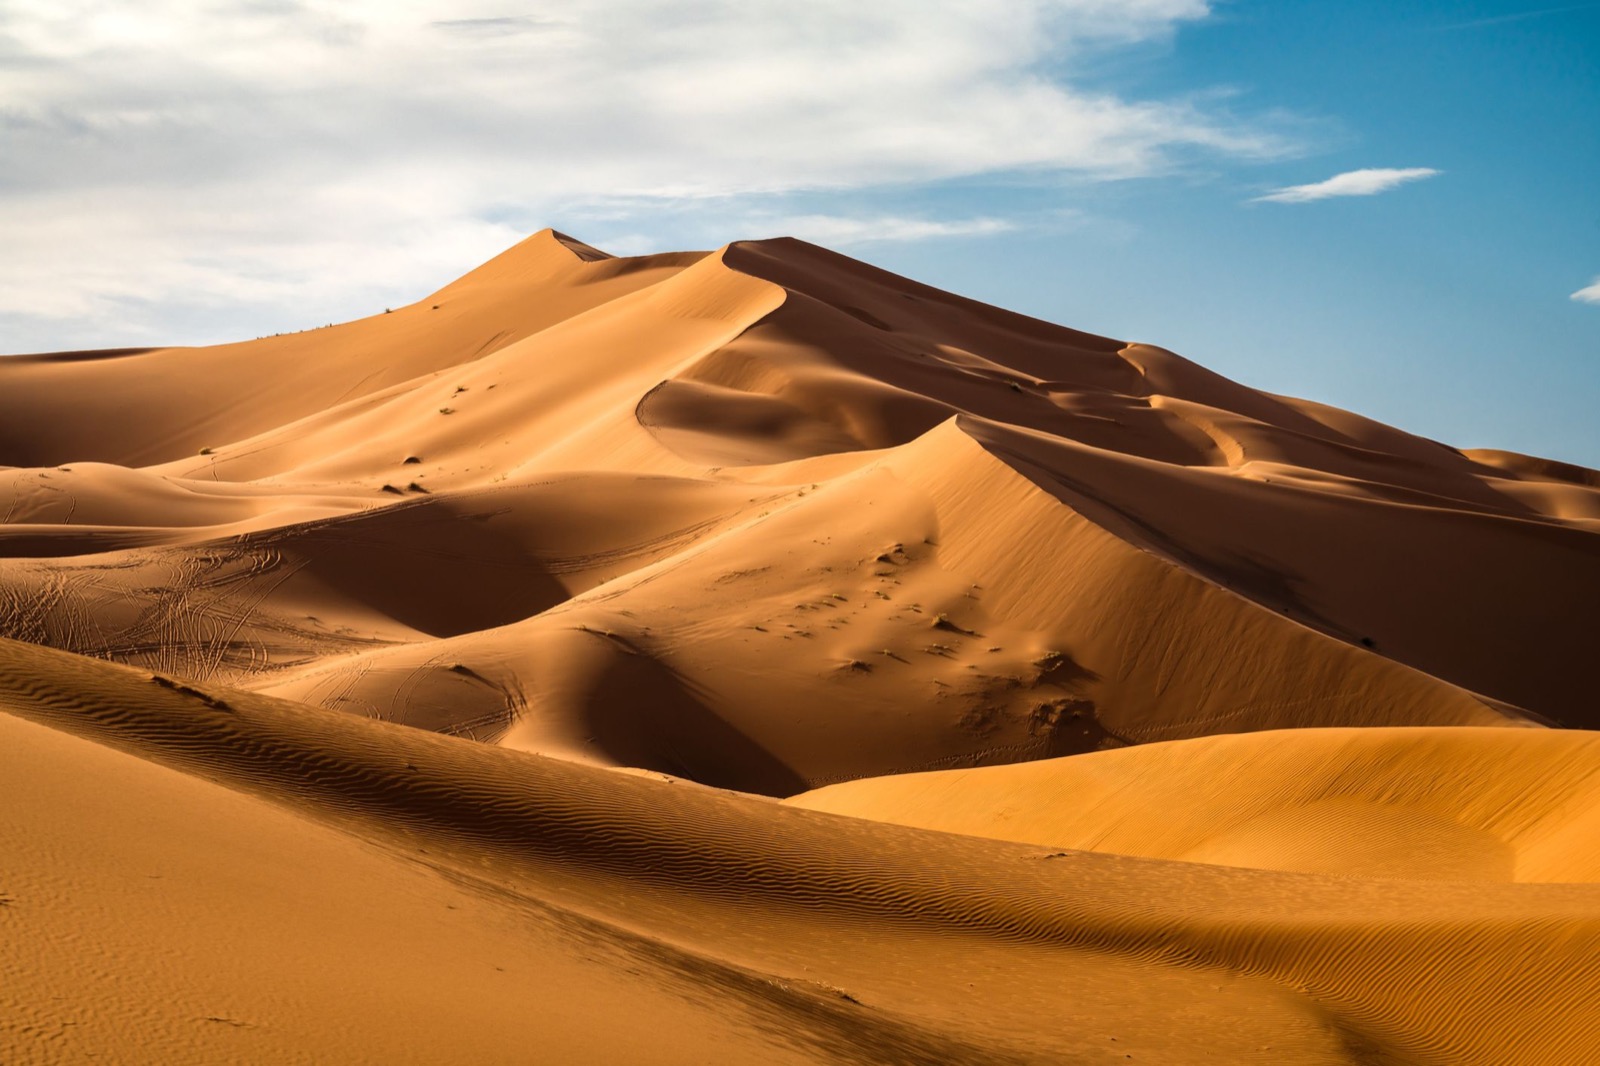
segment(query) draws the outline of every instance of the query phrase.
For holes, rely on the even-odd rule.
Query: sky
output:
[[[350,319],[416,300],[546,225],[618,254],[714,247],[735,239],[796,235],[943,288],[1081,329],[1166,347],[1251,386],[1341,406],[1458,446],[1504,448],[1600,466],[1600,2],[1219,0],[457,0],[0,0],[0,353],[227,341]]]

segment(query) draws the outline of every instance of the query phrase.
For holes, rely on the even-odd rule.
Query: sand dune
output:
[[[1509,452],[1456,450],[1333,408],[1255,391],[1152,346],[1093,336],[958,298],[796,240],[741,242],[713,252],[618,258],[547,230],[418,303],[345,324],[221,346],[0,358],[0,780],[9,820],[0,918],[16,935],[0,990],[0,1060],[391,1061],[627,1061],[1548,1063],[1598,1058],[1600,792],[1589,654],[1600,581],[1600,473]]]
[[[1600,882],[1600,857],[1591,844],[1600,837],[1600,736],[1582,732],[1461,729],[1316,729],[1211,737],[1011,766],[869,779],[828,787],[787,801],[797,806],[918,827],[1059,847],[1221,864],[1366,877],[1537,882]]]
[[[1583,1006],[1600,991],[1600,970],[1591,965],[1600,923],[1592,886],[1418,885],[1296,875],[1028,848],[839,818],[679,782],[632,778],[223,689],[195,686],[10,642],[0,645],[0,707],[243,792],[209,817],[252,831],[231,852],[287,839],[295,864],[318,864],[300,899],[326,878],[346,897],[400,862],[425,882],[365,920],[381,927],[431,903],[489,912],[461,916],[477,933],[531,905],[543,920],[522,917],[516,945],[576,927],[575,939],[657,945],[656,965],[690,968],[702,994],[732,1001],[716,1030],[698,1040],[801,1041],[792,1051],[864,1061],[1057,1061],[1062,1054],[1112,1062],[1127,1054],[1159,1061],[1581,1061],[1600,1051],[1600,1030]],[[322,1036],[311,1007],[318,968],[293,951],[324,959],[364,932],[359,926],[331,942],[290,941],[237,975],[229,996],[162,1005],[159,984],[118,984],[118,1011],[175,1027],[185,1012],[213,1011],[264,1031],[256,1040]],[[138,799],[173,818],[214,800],[214,787],[7,726],[58,762],[48,778],[69,810],[83,801],[82,768],[111,763]],[[24,924],[31,889],[41,910],[52,897],[44,873],[63,869],[48,836],[19,846],[32,871],[8,906],[25,936],[47,922]],[[194,870],[199,846],[179,833],[139,868],[189,873],[175,896],[180,905],[214,887]],[[411,936],[448,942],[450,954],[414,960],[418,981],[487,960],[438,918]],[[116,925],[131,955],[106,961],[135,973],[202,966],[216,948],[191,944],[188,957],[140,956],[139,929]],[[85,847],[63,880],[125,878],[137,861]],[[549,972],[529,974],[527,957],[500,943],[490,955],[522,963],[523,981],[552,979],[583,961],[558,952]],[[186,1028],[197,1049],[250,1040],[198,1020]],[[616,1005],[602,986],[573,1007],[600,1029]],[[346,836],[297,836],[295,818],[337,826]],[[478,1032],[488,1054],[514,1060],[516,1051]],[[305,938],[339,915],[318,906]],[[425,1016],[404,1023],[441,1041]],[[245,854],[247,872],[280,864]],[[104,833],[103,819],[89,818],[77,833]],[[1535,980],[1546,993],[1530,1001],[1519,987]],[[1482,1019],[1508,1010],[1515,1018],[1487,1027]],[[161,936],[169,919],[157,918],[143,935]],[[625,1042],[640,1018],[605,1039]],[[561,1008],[532,1005],[538,1019]],[[674,1026],[696,1024],[686,1008]],[[662,995],[687,995],[676,981]]]

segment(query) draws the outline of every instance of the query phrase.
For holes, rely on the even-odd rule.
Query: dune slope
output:
[[[1249,867],[1386,878],[1588,883],[1600,879],[1600,736],[1588,732],[1410,728],[1406,729],[1318,729],[1217,736],[1010,766],[875,778],[832,786],[787,800],[795,806],[920,827],[1043,845]]]
[[[952,297],[797,241],[744,242],[712,253],[617,259],[548,230],[418,304],[347,325],[225,347],[0,362],[0,462],[12,463],[0,532],[0,631],[13,637],[604,764],[643,765],[718,784],[782,794],[856,776],[1002,762],[1227,731],[1318,726],[1589,722],[1582,620],[1600,585],[1596,487],[1537,462],[1492,464],[1337,411],[1250,391],[1159,349],[1091,336]],[[665,691],[669,710],[641,716],[637,695]],[[126,418],[96,407],[109,394],[126,396]]]
[[[63,926],[48,877],[101,882],[137,870],[184,877],[171,898],[181,905],[220,888],[210,917],[230,921],[269,863],[247,851],[292,836],[284,878],[309,865],[296,894],[327,886],[344,900],[397,861],[414,871],[367,922],[383,925],[418,907],[462,907],[478,935],[527,905],[545,913],[516,932],[537,942],[582,919],[602,927],[584,936],[659,945],[654,965],[698,966],[739,1005],[687,1046],[757,1046],[764,1027],[745,1013],[791,1012],[779,1031],[830,1035],[837,1045],[796,1051],[832,1061],[1119,1061],[1129,1054],[1158,1061],[1578,1062],[1600,1051],[1600,1029],[1582,1006],[1600,991],[1593,953],[1600,926],[1593,886],[1448,884],[1360,881],[1038,849],[845,819],[679,782],[631,777],[448,738],[7,642],[0,645],[0,723],[59,772],[43,774],[67,807],[86,801],[84,777],[58,770],[103,770],[128,787],[117,803],[170,819],[212,804],[197,839],[156,831],[145,856],[129,841],[51,861],[55,846],[20,827],[25,868],[6,915],[35,959]],[[119,1010],[146,1018],[143,1033],[159,1047],[181,1038],[203,1048],[228,1024],[189,1017],[203,1010],[273,1033],[319,1033],[312,1006],[318,966],[361,928],[323,942],[292,941],[314,960],[251,955],[226,995],[159,999],[161,984],[119,983]],[[126,955],[106,963],[136,973],[195,967],[213,955],[191,935],[184,952],[140,954],[138,936],[164,938],[175,915],[117,927]],[[226,851],[244,854],[237,887],[194,870],[218,818],[258,830]],[[457,953],[418,960],[423,982],[485,958],[438,918],[410,935],[456,942]],[[119,821],[90,799],[87,812],[66,819],[70,839],[114,833]],[[19,717],[141,756],[136,764],[12,724]],[[16,1048],[52,1025],[35,991],[32,1022],[4,1033]],[[579,1007],[587,1024],[606,1025],[605,989]],[[308,938],[340,912],[318,906],[319,917],[295,932]],[[151,763],[201,775],[217,785],[153,770]],[[545,977],[583,962],[560,952]],[[642,1018],[604,1037],[624,1044]],[[501,1031],[476,1035],[497,1057]],[[295,832],[295,818],[339,831]],[[492,955],[527,964],[504,943]],[[427,1033],[427,1015],[403,1025]]]
[[[788,238],[624,259],[546,230],[421,301],[361,320],[231,345],[0,357],[0,799],[14,815],[0,826],[0,1061],[337,1061],[1549,1063],[1600,1060],[1600,762],[1589,656],[1600,581],[1600,473],[1514,453],[1460,450],[1307,401],[1260,393],[1153,346],[1094,336],[972,302]]]

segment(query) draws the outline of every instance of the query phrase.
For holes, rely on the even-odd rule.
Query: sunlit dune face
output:
[[[1592,1004],[1600,995],[1600,763],[1589,674],[1600,576],[1600,473],[1510,452],[1461,452],[1335,408],[1251,390],[1160,348],[1084,333],[962,299],[794,239],[741,242],[714,251],[622,257],[546,230],[419,302],[351,322],[218,347],[134,349],[0,360],[0,798],[0,913],[13,966],[0,986],[0,1061],[74,1061],[1535,1063],[1600,1061]]]

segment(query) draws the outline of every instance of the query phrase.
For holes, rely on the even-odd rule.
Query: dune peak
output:
[[[1249,388],[1165,349],[1073,329],[968,299],[791,237],[733,242],[716,251],[617,256],[545,228],[418,302],[350,322],[236,344],[0,358],[0,797],[11,812],[0,912],[18,917],[0,1060],[502,1061],[1043,1062],[1545,1063],[1600,1059],[1591,1003],[1600,992],[1600,759],[1590,669],[1594,603],[1600,598],[1600,473],[1510,452],[1457,450],[1337,408]],[[61,943],[94,942],[93,966]]]

